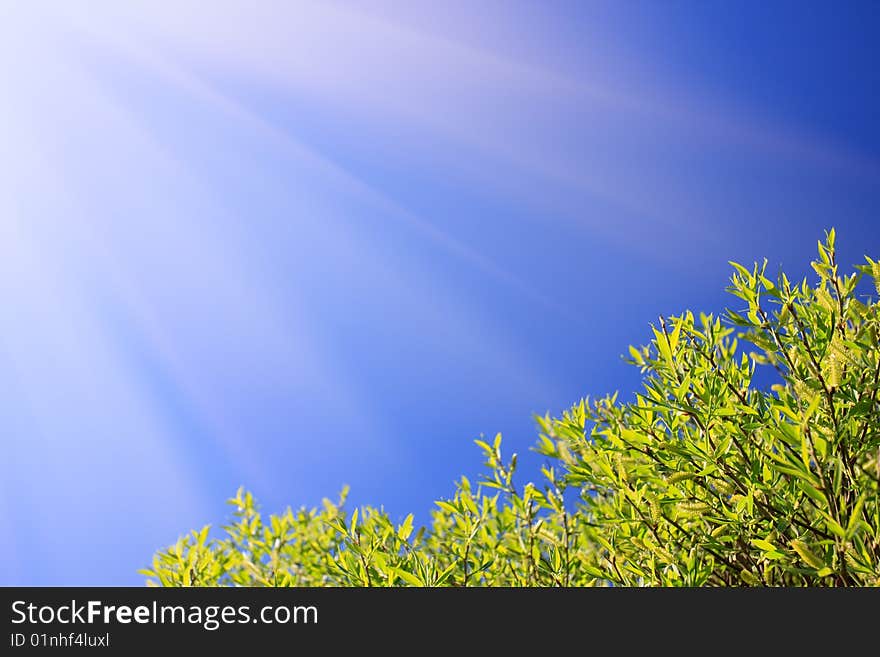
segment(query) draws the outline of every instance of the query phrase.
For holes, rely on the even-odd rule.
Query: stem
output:
[[[356,531],[356,544],[359,548],[358,550],[361,563],[365,574],[367,587],[372,587],[371,577],[368,564],[361,548],[360,532],[359,527]]]
[[[534,502],[530,498],[527,510],[528,547],[526,564],[527,568],[527,581],[531,585],[537,578],[537,568],[533,558],[534,539],[534,535],[532,523],[533,517],[533,508]]]
[[[563,506],[562,511],[562,516],[564,535],[564,557],[565,561],[564,582],[564,586],[566,587],[570,586],[570,538],[569,519],[564,507],[564,499],[560,501]]]
[[[790,308],[792,315],[798,326],[801,340],[805,347],[810,360],[816,372],[817,377],[822,387],[829,405],[829,410],[835,432],[839,437],[839,429],[833,399],[833,392],[827,384],[821,371],[821,367],[806,336],[806,329],[798,313],[794,304],[790,304]],[[847,448],[844,443],[844,450]]]

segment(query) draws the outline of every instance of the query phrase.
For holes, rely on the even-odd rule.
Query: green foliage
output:
[[[880,585],[880,403],[877,396],[880,373],[878,303],[856,294],[860,277],[870,276],[880,295],[880,263],[872,260],[849,276],[837,272],[833,229],[819,246],[818,284],[793,283],[783,274],[770,281],[765,264],[748,269],[734,262],[730,290],[742,306],[719,317],[688,313],[659,320],[649,345],[629,348],[630,360],[644,375],[644,389],[626,404],[614,396],[578,402],[560,418],[537,417],[541,434],[535,450],[547,457],[542,486],[515,484],[516,455],[503,459],[500,435],[491,443],[476,441],[486,460],[486,472],[476,486],[462,476],[453,498],[437,501],[429,528],[414,529],[412,514],[396,525],[382,508],[344,509],[345,491],[338,502],[264,518],[244,490],[231,500],[235,517],[222,538],[209,540],[207,527],[155,556],[147,583],[164,585],[371,586],[614,586]],[[767,391],[752,383],[757,367],[775,369],[777,383]]]

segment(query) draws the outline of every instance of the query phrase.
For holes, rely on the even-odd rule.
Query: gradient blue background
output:
[[[252,489],[268,511],[317,502],[348,482],[355,503],[383,504],[397,518],[412,510],[424,522],[433,499],[451,494],[455,477],[480,471],[474,437],[504,432],[507,447],[523,454],[524,478],[537,478],[532,412],[558,412],[581,396],[635,388],[639,373],[620,362],[628,344],[645,342],[657,314],[723,308],[729,260],[767,259],[795,276],[805,275],[823,229],[836,225],[843,263],[880,255],[880,2],[328,2],[173,2],[0,2],[0,584],[138,584],[154,550],[191,528],[225,520],[225,501],[241,483]]]

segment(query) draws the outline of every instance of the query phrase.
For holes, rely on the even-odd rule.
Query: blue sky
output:
[[[580,397],[634,389],[639,373],[620,362],[628,344],[645,342],[657,314],[724,308],[728,260],[762,260],[804,276],[822,230],[835,225],[843,263],[880,255],[880,70],[880,6],[875,2],[334,2],[219,2],[206,14],[203,2],[172,3],[0,3],[0,420],[3,454],[0,482],[0,584],[140,584],[136,569],[188,528],[224,521],[226,500],[240,484],[253,490],[267,511],[316,503],[350,483],[354,503],[383,504],[396,517],[414,511],[424,521],[433,499],[453,493],[454,478],[480,470],[473,438],[500,432],[522,459],[525,478],[537,478],[532,412],[558,412]]]

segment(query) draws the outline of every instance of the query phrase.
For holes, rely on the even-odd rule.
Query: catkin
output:
[[[832,353],[829,358],[828,383],[830,387],[835,388],[839,387],[842,374],[842,366],[841,359],[836,354]]]
[[[709,505],[703,502],[694,501],[680,502],[677,507],[684,515],[693,516],[699,516],[710,510]]]
[[[674,563],[674,556],[668,551],[663,548],[656,545],[652,542],[645,538],[644,543],[647,548],[656,555],[668,563]]]
[[[846,358],[846,349],[839,334],[835,333],[830,345],[828,356],[828,382],[831,387],[835,388],[839,387],[843,369]]]
[[[649,506],[652,521],[655,523],[659,523],[662,518],[662,510],[659,502],[656,496],[652,495],[648,495],[647,499]]]
[[[694,479],[695,475],[693,473],[685,472],[678,472],[668,477],[667,482],[670,484],[675,484],[680,482]]]
[[[794,382],[794,390],[798,398],[804,402],[811,403],[815,393],[812,389],[799,379]]]

